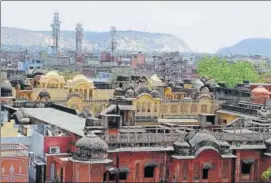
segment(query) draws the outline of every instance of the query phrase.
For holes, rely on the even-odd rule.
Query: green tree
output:
[[[261,174],[262,179],[264,180],[268,180],[271,176],[271,167],[268,168],[268,169]]]
[[[243,61],[239,61],[236,63],[230,63],[226,60],[222,58],[216,57],[208,57],[206,56],[200,61],[198,66],[197,73],[201,76],[208,78],[212,78],[216,81],[218,82],[222,82],[222,81],[227,83],[229,87],[233,87],[238,83],[243,82],[243,80],[248,80],[251,82],[255,82],[259,81],[260,77],[259,75],[251,63]]]

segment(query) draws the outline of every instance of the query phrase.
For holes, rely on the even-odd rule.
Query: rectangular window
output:
[[[209,169],[203,169],[202,172],[202,179],[208,179],[208,177]]]
[[[109,181],[113,181],[116,180],[115,174],[113,174],[109,173]]]
[[[242,163],[242,174],[249,175],[251,172],[251,164],[247,164],[243,162]]]
[[[120,172],[119,175],[119,180],[126,180],[127,177],[127,173],[125,172],[126,173],[122,172],[124,173]]]
[[[154,176],[154,171],[155,167],[150,167],[148,166],[144,168],[144,178],[153,178]]]
[[[106,182],[107,180],[107,172],[105,172],[103,177],[103,181]]]
[[[60,177],[60,182],[63,183],[63,168],[61,168]]]

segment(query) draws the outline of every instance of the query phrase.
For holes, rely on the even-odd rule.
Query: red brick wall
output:
[[[56,146],[60,147],[60,152],[63,153],[67,153],[68,149],[69,151],[71,146],[70,143],[71,139],[72,140],[71,136],[65,136],[57,137],[45,136],[44,139],[44,153],[49,153],[50,147],[52,146]]]
[[[231,163],[232,159],[222,159],[219,153],[213,150],[205,150],[194,159],[187,160],[183,159],[184,160],[173,159],[172,167],[171,168],[172,174],[178,175],[177,180],[175,181],[180,182],[196,182],[194,181],[203,182],[230,182],[231,180]],[[209,170],[208,177],[206,180],[202,179],[202,174],[203,164],[209,162],[214,166],[214,168]],[[223,163],[228,164],[228,165],[226,170],[223,169]],[[227,171],[227,177],[223,178],[223,171]],[[198,176],[199,174],[199,180],[194,180],[197,174]],[[187,171],[187,177],[185,180],[185,175]],[[171,181],[173,181],[173,176],[171,176]],[[185,170],[188,169],[188,171]]]
[[[28,182],[28,157],[9,157],[11,158],[2,157],[1,163],[2,167],[2,173],[1,182]],[[10,173],[10,169],[13,165],[14,170],[14,174]],[[3,171],[4,169],[4,173]]]
[[[163,152],[122,152],[118,154],[119,158],[119,167],[126,167],[130,169],[130,173],[129,173],[127,178],[127,182],[157,182],[159,181],[160,171],[159,172],[160,168],[159,166],[155,168],[154,178],[144,178],[144,169],[145,163],[150,162],[156,162],[160,165],[161,164],[163,164],[164,160],[165,157]],[[113,160],[113,165],[116,166],[117,161],[117,153],[110,153],[108,158]],[[139,172],[137,176],[136,175],[136,166],[137,162],[139,165]],[[167,161],[169,161],[169,158],[167,154]]]
[[[261,158],[260,150],[236,150],[236,157],[237,155],[236,162],[236,168],[235,177],[235,181],[246,182],[250,181],[254,182],[255,181],[259,181],[261,178],[260,166]],[[245,159],[255,159],[255,164],[254,162],[251,168],[251,173],[249,176],[245,175],[242,175],[242,169],[241,162]]]

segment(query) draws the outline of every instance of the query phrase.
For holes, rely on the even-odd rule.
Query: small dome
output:
[[[83,137],[76,142],[75,146],[78,148],[91,151],[94,151],[99,152],[97,151],[103,152],[107,152],[108,148],[108,147],[107,143],[97,136],[93,134],[89,135],[88,135],[84,137]]]
[[[39,98],[42,98],[47,97],[51,98],[49,92],[45,90],[42,90],[39,94]]]
[[[123,90],[123,89],[119,87],[115,89],[115,91],[122,92]]]
[[[184,148],[190,148],[190,146],[187,142],[183,141],[179,142],[181,141],[175,141],[173,145],[174,146],[177,148],[177,147]]]
[[[230,144],[228,142],[224,141],[223,141],[219,143],[221,147],[230,147]]]
[[[202,130],[204,131],[201,131],[195,134],[189,142],[192,145],[190,146],[195,146],[201,142],[206,141],[212,142],[216,144],[218,144],[218,142],[215,136],[209,132],[205,131],[207,130]]]
[[[271,145],[271,139],[267,139],[265,142],[266,144]]]
[[[4,82],[0,84],[1,92],[1,96],[3,97],[12,96],[12,87],[10,83],[11,82],[5,81]]]
[[[119,87],[115,89],[114,92],[114,96],[123,96],[124,94],[124,92],[122,88]]]
[[[150,93],[150,90],[147,86],[143,85],[144,86],[140,86],[137,91],[138,94],[146,93]]]
[[[9,81],[2,81],[4,82],[0,84],[1,88],[3,89],[12,91],[12,87]]]
[[[152,97],[157,98],[159,97],[159,92],[156,90],[152,90],[151,93]]]
[[[256,93],[269,94],[269,91],[265,88],[262,86],[258,86],[258,87],[253,89],[251,92],[254,94]]]
[[[133,89],[134,88],[134,84],[130,83],[126,85],[125,88],[127,91],[129,89]]]
[[[125,97],[130,98],[134,97],[135,95],[135,94],[134,90],[130,89],[129,88],[126,92]]]
[[[168,87],[173,88],[175,84],[173,83],[175,82],[171,81],[168,83]]]

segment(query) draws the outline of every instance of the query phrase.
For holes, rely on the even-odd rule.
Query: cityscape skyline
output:
[[[53,11],[59,11],[61,23],[61,30],[75,30],[75,24],[81,22],[85,31],[109,31],[110,26],[116,26],[117,30],[128,30],[165,33],[172,34],[177,36],[185,41],[193,51],[214,53],[219,49],[223,47],[230,46],[244,39],[253,38],[271,38],[271,26],[266,22],[264,17],[269,17],[271,13],[269,13],[268,8],[271,2],[174,2],[105,2],[75,2],[69,1],[65,2],[2,2],[1,21],[1,26],[9,27],[13,27],[31,30],[51,30],[50,25],[52,21]],[[12,16],[12,12],[17,12],[18,16]]]

